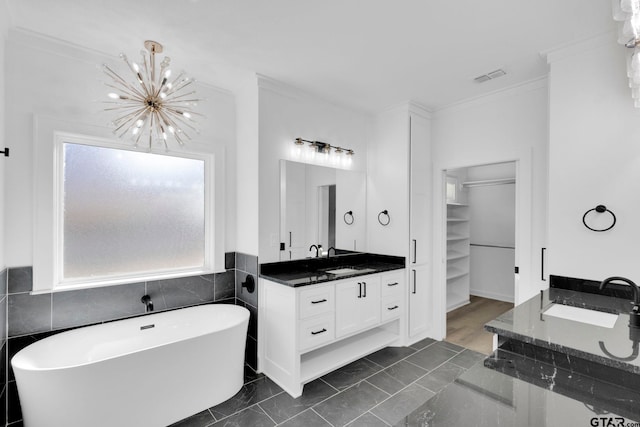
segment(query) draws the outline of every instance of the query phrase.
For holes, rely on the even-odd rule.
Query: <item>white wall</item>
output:
[[[258,197],[259,183],[259,110],[257,77],[253,75],[247,77],[244,83],[236,90],[237,124],[237,150],[236,167],[237,175],[235,192],[237,197],[236,202],[237,209],[236,226],[237,243],[236,250],[245,254],[258,255],[259,217]]]
[[[550,148],[549,177],[549,274],[597,280],[614,275],[621,275],[636,281],[640,280],[640,109],[634,109],[626,74],[625,48],[615,42],[613,34],[572,48],[552,52],[548,57],[550,65]],[[599,204],[604,204],[614,212],[618,221],[612,230],[601,233],[589,231],[582,223],[583,213]],[[595,226],[609,214],[593,215],[590,219]]]
[[[406,257],[408,255],[409,235],[409,104],[391,108],[378,114],[375,118],[374,126],[374,134],[370,141],[369,161],[367,176],[367,240],[368,250],[375,253]],[[390,222],[386,227],[379,224],[378,215],[382,210],[388,210]]]
[[[280,158],[301,162],[306,160],[295,157],[292,151],[295,138],[299,137],[312,141],[316,140],[355,150],[350,170],[361,171],[366,170],[367,149],[367,134],[370,129],[370,119],[367,114],[336,105],[269,79],[261,78],[259,82],[259,204],[255,213],[259,212],[259,255],[261,263],[279,261],[279,221]]]
[[[444,170],[470,166],[516,160],[518,172],[517,190],[519,195],[518,214],[519,220],[516,233],[517,247],[516,262],[520,269],[520,278],[515,291],[516,303],[526,300],[548,284],[540,281],[540,249],[546,245],[546,171],[548,128],[547,121],[547,104],[548,100],[546,79],[542,79],[452,106],[435,112],[432,119],[432,152],[434,163],[434,259],[438,261],[435,265],[434,277],[437,283],[443,282],[444,246],[445,213],[444,208]]]
[[[102,63],[108,63],[124,71],[116,57],[109,57],[96,52],[44,38],[12,29],[9,34],[6,55],[6,103],[11,106],[6,112],[6,139],[11,142],[11,159],[5,163],[6,181],[12,183],[5,188],[5,237],[6,264],[11,267],[32,265],[33,245],[33,223],[34,206],[33,179],[34,175],[33,162],[34,117],[49,117],[69,124],[65,131],[74,131],[74,126],[82,127],[93,126],[99,133],[109,132],[105,125],[111,118],[102,109],[102,105],[97,100],[104,99],[106,88],[100,83],[104,76],[96,66]],[[216,153],[216,258],[224,259],[225,244],[232,250],[235,243],[235,233],[225,237],[225,217],[233,218],[235,214],[235,201],[233,192],[226,191],[226,182],[235,186],[235,101],[230,92],[199,84],[197,88],[198,95],[207,100],[200,103],[198,110],[206,117],[200,120],[201,133],[189,146],[190,150]],[[175,64],[180,62],[180,54],[171,54]],[[123,50],[139,51],[139,47],[133,46],[128,48],[124,45]],[[180,63],[182,68],[189,70],[189,63]]]
[[[6,132],[5,111],[6,107],[5,84],[6,44],[6,40],[8,36],[9,20],[9,13],[6,1],[0,1],[0,150],[9,145],[6,138]],[[6,209],[4,191],[5,183],[5,163],[11,158],[0,157],[0,270],[4,269],[5,265],[5,211]]]

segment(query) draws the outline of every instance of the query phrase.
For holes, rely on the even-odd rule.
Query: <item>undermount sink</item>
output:
[[[326,273],[332,274],[335,275],[344,275],[360,273],[367,273],[375,271],[375,269],[365,268],[366,269],[346,268],[337,268],[339,269],[327,270],[326,269]]]
[[[581,308],[560,304],[554,304],[544,312],[545,315],[569,320],[607,328],[613,328],[618,318],[618,315],[604,312]]]

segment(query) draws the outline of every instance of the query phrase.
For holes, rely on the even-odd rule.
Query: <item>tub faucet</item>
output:
[[[640,290],[638,286],[632,281],[626,278],[617,276],[607,278],[600,283],[599,289],[602,290],[610,283],[614,281],[621,281],[625,283],[630,286],[632,293],[633,299],[632,303],[633,305],[630,313],[629,324],[630,328],[640,328]]]
[[[315,245],[311,245],[309,249],[309,251],[310,251],[315,248],[315,257],[318,257],[319,255],[319,246]]]
[[[154,309],[153,303],[150,296],[148,295],[144,295],[141,299],[141,301],[144,305],[145,303],[146,312],[152,312]]]

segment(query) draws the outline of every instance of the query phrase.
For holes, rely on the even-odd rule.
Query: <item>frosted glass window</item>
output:
[[[64,143],[62,234],[63,242],[62,273],[63,280],[75,280],[85,278],[105,278],[203,268],[205,263],[205,161],[201,160],[71,143]]]

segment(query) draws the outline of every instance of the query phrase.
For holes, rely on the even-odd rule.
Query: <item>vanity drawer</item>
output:
[[[396,296],[399,298],[403,294],[402,290],[404,281],[404,277],[402,273],[394,273],[381,274],[381,295],[383,298],[387,296]]]
[[[399,317],[402,311],[402,297],[398,296],[391,295],[383,298],[381,304],[381,323],[389,320],[394,319]]]
[[[318,346],[333,340],[335,336],[335,321],[333,312],[332,312],[301,321],[299,325],[299,350],[301,351]]]
[[[306,289],[301,290],[299,294],[299,319],[303,319],[318,315],[320,314],[334,311],[335,303],[335,293],[333,284],[328,286],[323,286]]]

